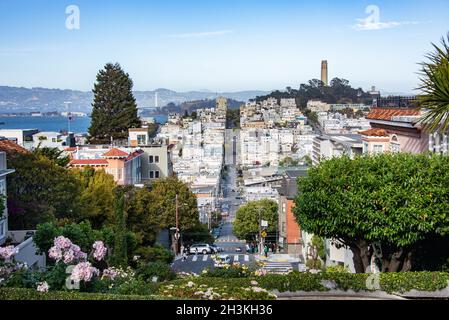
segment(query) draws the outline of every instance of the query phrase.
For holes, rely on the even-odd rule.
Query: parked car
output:
[[[231,264],[231,259],[229,255],[221,255],[217,257],[214,264],[214,267],[218,268],[222,268],[226,266]]]
[[[214,251],[210,245],[206,244],[195,244],[190,247],[189,252],[191,254],[196,254],[196,253],[205,255],[213,253]]]
[[[214,250],[214,254],[215,253],[223,252],[223,248],[220,247],[215,244],[211,244],[210,247]]]

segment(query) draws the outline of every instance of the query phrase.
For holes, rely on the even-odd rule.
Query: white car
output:
[[[191,254],[202,254],[204,255],[213,253],[214,251],[210,245],[206,244],[195,244],[191,246],[189,252]]]
[[[229,255],[220,255],[215,259],[214,266],[214,267],[218,268],[222,268],[226,266],[231,264],[231,259]]]

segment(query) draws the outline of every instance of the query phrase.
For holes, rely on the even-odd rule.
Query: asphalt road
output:
[[[245,242],[237,239],[233,232],[232,223],[235,219],[237,209],[242,204],[242,200],[237,199],[240,195],[237,189],[236,181],[237,177],[236,164],[238,161],[239,152],[238,147],[238,137],[239,131],[226,130],[225,139],[225,163],[227,167],[227,173],[222,177],[223,181],[223,196],[224,194],[223,204],[227,204],[229,208],[229,216],[225,221],[219,237],[215,243],[224,250],[221,254],[225,254],[230,256],[231,262],[237,262],[249,265],[255,262],[254,256],[246,253]],[[190,255],[186,261],[179,260],[175,261],[172,267],[176,272],[200,273],[203,269],[213,268],[213,262],[210,255]],[[239,247],[241,252],[236,251]]]

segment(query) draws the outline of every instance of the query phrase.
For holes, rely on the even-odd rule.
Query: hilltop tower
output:
[[[327,60],[323,60],[321,64],[321,81],[323,82],[325,86],[328,86],[328,64]]]

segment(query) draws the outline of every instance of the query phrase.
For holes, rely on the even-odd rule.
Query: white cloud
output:
[[[368,18],[366,19],[357,19],[358,23],[352,26],[355,30],[362,31],[380,30],[385,29],[390,29],[406,25],[416,25],[420,23],[418,22],[406,21],[399,22],[395,21],[383,22],[373,22],[372,19]]]
[[[231,30],[221,30],[219,31],[200,32],[192,33],[187,33],[175,34],[169,35],[169,37],[178,38],[201,38],[214,37],[221,36],[229,34],[231,34],[234,32]]]

